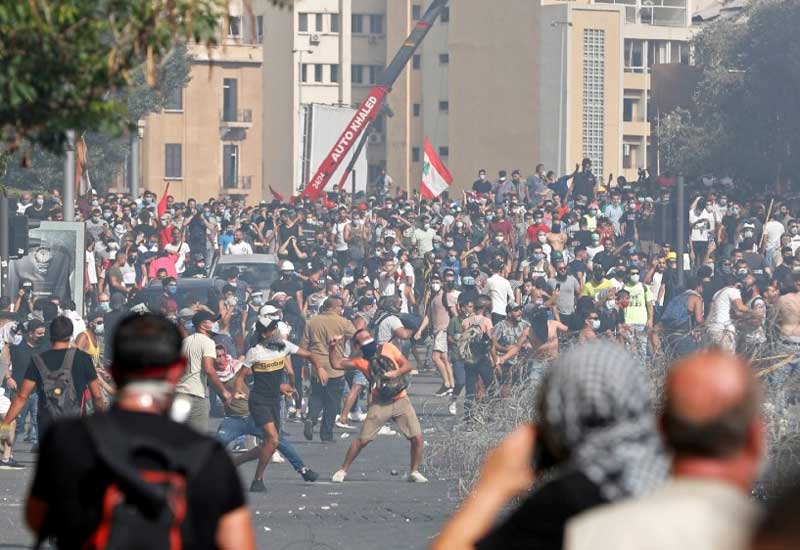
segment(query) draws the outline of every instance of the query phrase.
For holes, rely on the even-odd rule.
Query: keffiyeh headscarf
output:
[[[559,357],[547,374],[539,396],[538,411],[546,446],[550,451],[587,476],[609,501],[644,493],[662,483],[669,473],[669,462],[659,436],[646,380],[643,374],[643,368],[628,351],[618,345],[599,340],[577,346]]]

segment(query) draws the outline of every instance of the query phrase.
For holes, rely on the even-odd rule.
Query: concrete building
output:
[[[150,115],[144,121],[141,165],[142,187],[160,195],[168,181],[170,194],[180,201],[190,198],[205,199],[222,195],[236,197],[253,204],[264,196],[262,185],[262,54],[263,18],[252,20],[247,16],[241,2],[231,1],[230,17],[220,23],[220,46],[211,48],[200,45],[190,45],[188,54],[192,56],[190,81],[186,88],[177,92],[162,112]]]
[[[452,6],[449,32],[450,66],[450,166],[459,188],[469,187],[479,168],[486,168],[492,176],[497,170],[518,168],[531,174],[539,161],[560,174],[571,172],[584,156],[592,159],[597,177],[622,176],[635,180],[639,168],[657,166],[657,156],[650,149],[652,126],[657,117],[650,105],[650,68],[657,63],[689,63],[689,41],[693,33],[688,0],[579,0],[568,2],[557,0],[500,0],[493,2],[461,0]]]

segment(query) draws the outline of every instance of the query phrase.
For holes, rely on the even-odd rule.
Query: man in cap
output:
[[[205,434],[208,430],[208,425],[210,405],[208,399],[208,380],[226,404],[230,402],[232,396],[219,379],[215,368],[216,354],[215,344],[213,339],[214,331],[214,325],[220,317],[206,311],[200,311],[192,317],[192,323],[196,332],[183,340],[183,353],[188,363],[184,374],[178,381],[176,388],[176,394],[190,403],[190,407],[187,424],[199,432]]]
[[[234,395],[241,398],[246,393],[244,376],[253,375],[253,387],[249,397],[249,409],[253,424],[260,429],[263,440],[262,445],[246,452],[236,458],[235,463],[239,465],[258,459],[255,475],[250,487],[250,492],[265,492],[266,488],[263,482],[264,470],[278,447],[280,438],[281,401],[283,396],[292,396],[295,392],[295,379],[293,371],[289,366],[288,357],[293,356],[309,360],[321,378],[325,378],[325,372],[311,353],[286,340],[280,331],[281,319],[280,312],[272,306],[265,306],[263,314],[255,324],[258,343],[247,352],[244,366],[238,371],[234,384]]]

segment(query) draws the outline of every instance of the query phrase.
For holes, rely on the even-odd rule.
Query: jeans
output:
[[[263,437],[262,429],[256,425],[251,416],[244,417],[226,416],[222,421],[218,428],[217,435],[218,440],[225,446],[242,436],[251,435],[261,438]],[[279,436],[279,442],[277,450],[288,460],[296,471],[299,471],[305,467],[304,463],[293,446],[286,438],[286,434],[281,428]]]
[[[464,363],[465,375],[465,398],[464,409],[465,419],[469,420],[474,419],[472,412],[476,399],[478,377],[482,380],[484,386],[489,394],[494,391],[494,371],[490,362],[484,358],[481,362],[473,364],[469,363]]]
[[[31,443],[34,444],[38,443],[38,424],[37,419],[38,393],[32,392],[18,415],[16,419],[16,432],[17,439],[25,430],[26,415],[30,419],[31,426],[29,431]],[[10,400],[14,398],[17,392],[10,392]]]
[[[320,428],[320,439],[324,441],[331,441],[333,438],[333,428],[336,415],[340,412],[341,403],[345,380],[343,376],[338,378],[331,378],[326,385],[321,385],[316,378],[312,378],[311,383],[311,394],[309,404],[308,420],[315,424],[320,412],[322,410],[322,420]]]
[[[291,364],[295,381],[295,387],[297,392],[294,398],[294,406],[298,411],[302,411],[302,402],[304,391],[302,374],[304,361],[305,360],[292,354],[291,359]]]

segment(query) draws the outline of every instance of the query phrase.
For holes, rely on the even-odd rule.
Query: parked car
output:
[[[202,303],[207,303],[210,291],[214,290],[213,280],[210,278],[186,278],[177,280],[177,291],[173,298],[176,302],[179,310],[188,306],[192,303],[198,301]],[[141,290],[138,294],[141,300],[151,312],[157,312],[160,310],[163,293],[163,286],[160,280],[154,280],[151,284]]]
[[[223,255],[214,262],[211,268],[210,277],[214,282],[214,287],[220,290],[230,269],[238,270],[240,280],[246,283],[252,289],[267,291],[279,277],[279,268],[277,255],[272,254],[246,254],[242,255]]]

